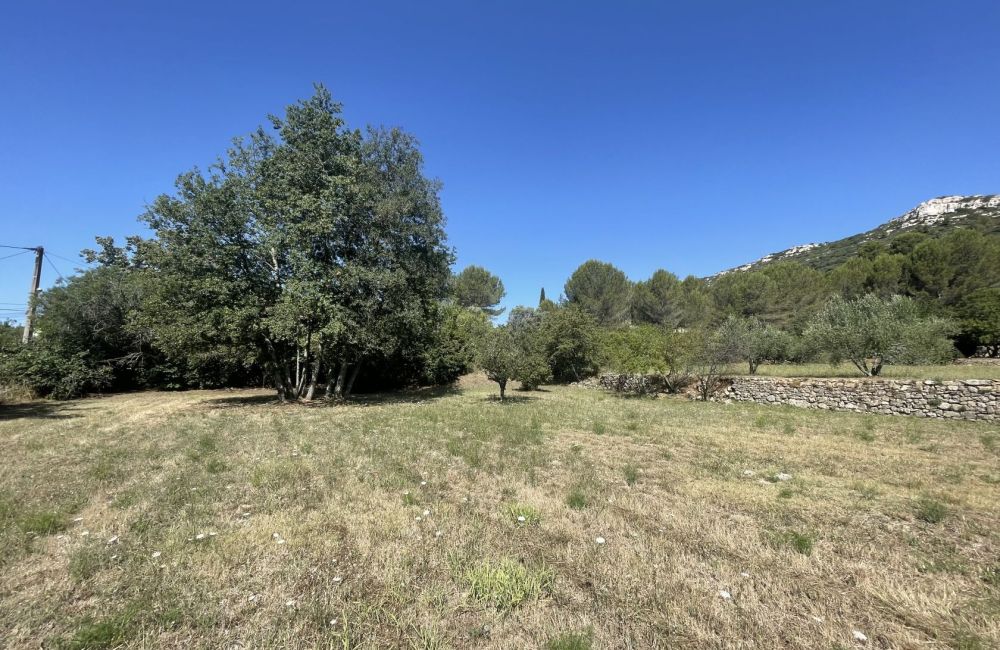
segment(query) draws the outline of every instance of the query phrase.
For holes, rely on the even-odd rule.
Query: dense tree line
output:
[[[1000,238],[972,230],[954,230],[939,239],[918,231],[861,246],[859,254],[826,273],[791,261],[709,278],[679,277],[663,269],[636,283],[611,264],[591,259],[570,274],[558,303],[540,295],[538,306],[511,308],[505,325],[496,325],[506,291],[501,278],[475,264],[452,274],[453,251],[447,244],[437,182],[426,177],[415,138],[398,129],[350,129],[328,91],[318,86],[314,95],[269,118],[270,126],[237,140],[211,168],[180,174],[174,192],[157,197],[140,218],[153,234],[119,243],[105,237],[83,255],[93,266],[37,296],[37,337],[25,347],[15,325],[0,324],[0,386],[22,385],[39,395],[69,397],[101,390],[269,385],[282,400],[348,397],[354,390],[375,390],[422,383],[446,383],[479,366],[505,392],[510,379],[529,389],[544,383],[578,381],[604,368],[634,372],[658,372],[677,388],[694,380],[706,396],[721,369],[740,360],[752,374],[764,361],[851,361],[862,374],[877,375],[885,363],[938,362],[960,351],[1000,355]]]

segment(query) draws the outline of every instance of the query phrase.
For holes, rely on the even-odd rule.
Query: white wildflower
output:
[[[867,642],[868,638],[864,633],[858,630],[853,630],[853,638],[858,641],[863,643]]]
[[[526,519],[523,515],[520,515],[517,517],[517,521],[522,523],[526,521]]]
[[[719,595],[722,599],[727,600],[731,600],[732,596],[728,591],[724,590],[720,590]]]
[[[597,537],[596,536],[595,541],[598,545],[602,545],[605,544],[605,538],[601,537]]]
[[[151,556],[153,559],[158,558],[161,556],[161,552],[159,551],[154,551],[151,555]]]
[[[425,509],[423,512],[423,516],[426,517],[427,517],[431,514],[430,511]]]

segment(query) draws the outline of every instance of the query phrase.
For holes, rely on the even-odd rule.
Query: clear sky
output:
[[[705,275],[799,243],[833,239],[870,228],[935,195],[1000,193],[1000,1],[932,0],[597,2],[501,1],[285,2],[43,2],[8,2],[0,22],[0,244],[46,246],[63,275],[94,236],[140,233],[135,217],[185,169],[209,164],[226,145],[322,82],[343,102],[349,122],[400,125],[420,138],[428,172],[444,181],[443,201],[459,268],[475,262],[499,274],[509,289],[506,304],[535,304],[541,286],[555,299],[572,269],[589,258],[608,260],[639,280],[661,267],[679,274]],[[0,259],[0,309],[20,309],[29,284],[31,255]],[[54,282],[56,272],[47,262],[42,285]]]

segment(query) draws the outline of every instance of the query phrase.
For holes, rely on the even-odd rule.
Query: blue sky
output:
[[[323,81],[343,104],[349,122],[400,125],[420,138],[429,174],[441,179],[450,240],[458,252],[458,267],[480,263],[500,275],[509,289],[506,304],[535,303],[540,286],[555,298],[572,269],[590,257],[610,261],[638,280],[662,267],[681,275],[706,275],[794,244],[833,239],[870,228],[935,195],[1000,193],[1000,3],[993,1],[694,2],[255,2],[226,3],[18,2],[5,7],[0,35],[0,244],[45,245],[62,274],[94,236],[140,233],[135,217],[185,169],[209,164],[228,144]],[[30,254],[0,260],[0,311],[24,302],[31,269]],[[46,263],[43,286],[55,280],[55,270]]]

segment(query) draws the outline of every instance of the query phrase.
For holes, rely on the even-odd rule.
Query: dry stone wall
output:
[[[918,417],[1000,421],[1000,381],[971,379],[950,381],[870,379],[800,379],[746,376],[731,378],[718,398],[769,404],[786,404],[808,408],[913,416]]]

